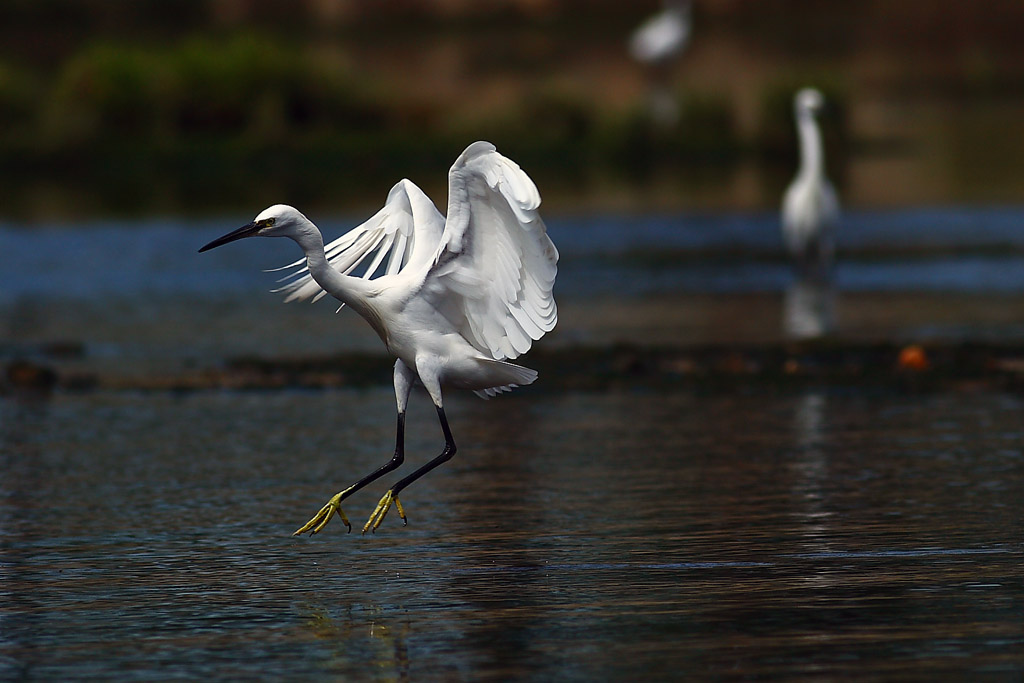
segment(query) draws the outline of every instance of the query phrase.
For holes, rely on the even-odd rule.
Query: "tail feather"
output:
[[[486,364],[489,371],[493,372],[500,377],[497,381],[502,382],[494,386],[474,391],[476,395],[486,400],[499,394],[510,391],[515,388],[533,383],[539,375],[535,370],[503,361],[481,360],[479,362]]]

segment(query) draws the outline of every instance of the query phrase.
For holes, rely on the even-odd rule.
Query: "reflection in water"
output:
[[[805,542],[808,552],[824,552],[832,550],[830,522],[833,515],[828,497],[829,481],[827,427],[826,423],[827,397],[822,390],[815,390],[796,398],[793,412],[794,452],[791,464],[791,477],[794,508],[794,514],[802,528],[801,534]]]
[[[795,339],[810,339],[824,336],[833,332],[836,324],[835,303],[836,295],[832,282],[811,278],[803,278],[795,281],[787,287],[784,298],[783,313],[783,330],[787,337]]]
[[[652,81],[648,95],[648,106],[652,121],[662,130],[670,130],[678,123],[680,116],[680,99],[670,86],[659,81]]]
[[[399,622],[378,606],[356,610],[350,606],[336,616],[332,616],[326,607],[306,604],[301,607],[307,613],[307,625],[314,637],[324,642],[333,653],[329,668],[336,671],[359,670],[370,671],[386,680],[409,681],[410,664],[407,642],[411,627],[406,619]]]

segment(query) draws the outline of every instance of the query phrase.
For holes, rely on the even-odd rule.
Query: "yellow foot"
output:
[[[388,490],[386,494],[382,497],[374,511],[365,525],[362,532],[364,534],[368,531],[374,532],[380,526],[391,506],[392,502],[394,503],[398,513],[402,520],[404,525],[408,524],[406,516],[399,500],[392,490]]]
[[[327,504],[323,506],[315,516],[304,525],[293,533],[294,536],[300,535],[308,531],[313,535],[321,531],[327,524],[336,512],[342,521],[348,528],[348,532],[351,532],[351,525],[340,505],[342,499],[348,490],[338,493],[329,500]]]

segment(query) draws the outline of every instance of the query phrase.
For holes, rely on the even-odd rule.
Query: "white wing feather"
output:
[[[444,227],[444,218],[420,188],[406,178],[392,188],[383,208],[362,224],[325,246],[325,252],[329,263],[339,272],[348,275],[373,256],[366,266],[362,278],[371,279],[382,274],[391,275],[398,273],[407,266],[425,267],[434,255]],[[281,280],[288,283],[273,291],[285,294],[285,301],[318,300],[327,293],[311,278],[304,258],[284,267],[298,269]]]
[[[527,351],[534,341],[553,329],[557,321],[557,310],[552,291],[557,269],[558,253],[538,212],[541,199],[534,182],[515,163],[498,153],[492,143],[476,142],[469,146],[452,166],[449,175],[449,203],[445,229],[422,291],[437,309],[443,312],[473,346],[497,360],[512,359]]]

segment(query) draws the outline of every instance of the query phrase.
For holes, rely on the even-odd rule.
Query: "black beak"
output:
[[[261,226],[253,222],[237,229],[221,237],[210,242],[198,250],[200,253],[214,248],[233,241],[255,235]]]

